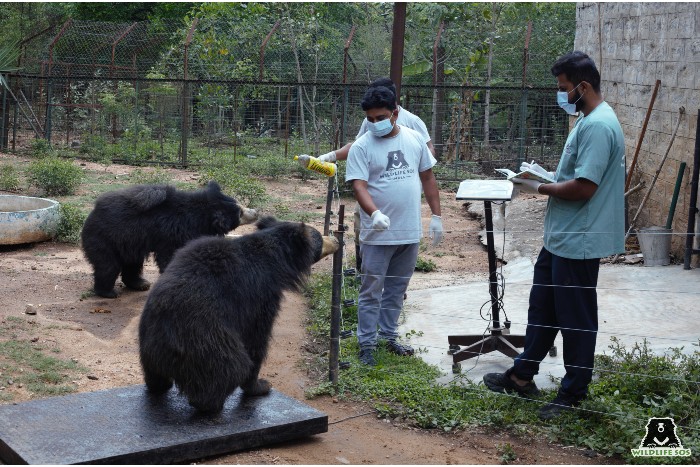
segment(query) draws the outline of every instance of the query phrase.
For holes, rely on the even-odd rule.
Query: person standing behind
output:
[[[412,129],[418,132],[433,156],[435,155],[434,148],[425,123],[416,115],[403,108],[397,103],[398,116],[396,122],[398,125]],[[319,160],[327,162],[335,162],[338,160],[347,160],[352,143],[346,143],[342,148],[318,156]],[[371,82],[368,88],[382,86],[388,88],[394,96],[395,101],[398,101],[396,94],[396,87],[392,80],[383,76]],[[363,135],[368,132],[368,120],[365,118],[362,123],[355,139],[357,140]]]
[[[560,57],[550,69],[557,81],[559,105],[569,114],[580,114],[567,138],[555,175],[556,183],[542,184],[534,180],[512,179],[522,191],[549,195],[544,224],[544,244],[534,267],[533,285],[530,294],[524,351],[515,358],[513,366],[504,373],[489,373],[482,378],[488,388],[497,392],[511,392],[526,396],[537,395],[539,391],[533,380],[539,369],[539,365],[553,344],[557,333],[561,330],[563,341],[563,356],[566,372],[555,399],[541,408],[538,415],[544,420],[553,418],[579,405],[586,396],[592,376],[598,322],[597,287],[600,258],[624,252],[624,197],[625,163],[623,132],[614,111],[604,100],[600,90],[600,75],[592,59],[578,50]],[[524,163],[522,169],[528,167],[545,172],[539,165]]]
[[[367,88],[361,102],[362,109],[366,112],[368,131],[353,143],[347,160],[346,181],[351,183],[360,208],[361,226],[360,237],[362,261],[361,269],[362,279],[358,303],[358,326],[357,335],[360,348],[360,361],[367,365],[376,365],[375,354],[378,337],[385,339],[388,350],[399,355],[413,355],[413,348],[398,342],[398,322],[403,304],[404,294],[415,268],[421,235],[421,188],[432,213],[429,233],[434,245],[440,242],[443,234],[438,186],[431,168],[437,163],[419,133],[395,123],[399,114],[393,92],[383,85]]]

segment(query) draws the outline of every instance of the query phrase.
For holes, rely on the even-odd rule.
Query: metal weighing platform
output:
[[[149,396],[144,385],[137,385],[0,406],[0,461],[11,464],[147,464],[183,462],[300,438],[328,431],[328,416],[276,390],[263,397],[241,397],[240,388],[228,399],[222,412],[214,416],[200,415],[174,388],[161,397]]]

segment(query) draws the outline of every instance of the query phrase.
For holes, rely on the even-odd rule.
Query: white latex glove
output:
[[[429,236],[432,240],[432,246],[436,246],[442,241],[444,232],[441,217],[436,215],[431,215],[431,221],[429,227]]]
[[[556,173],[547,171],[542,167],[533,161],[532,163],[523,162],[520,167],[521,172],[527,169],[529,169],[547,176],[553,179],[555,178]]]
[[[383,214],[380,210],[377,210],[372,213],[371,217],[372,223],[371,228],[374,230],[378,230],[382,231],[388,229],[390,225],[390,221],[389,217]]]
[[[319,160],[325,162],[336,162],[337,159],[335,150],[330,152],[322,155],[318,157]]]
[[[511,179],[511,180],[521,192],[528,193],[537,194],[539,187],[542,183],[536,180],[531,179],[527,179],[516,177]]]

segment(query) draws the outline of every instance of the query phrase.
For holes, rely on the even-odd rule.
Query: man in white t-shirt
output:
[[[397,104],[397,109],[398,115],[395,123],[403,127],[409,128],[419,133],[421,139],[426,145],[433,156],[435,155],[434,148],[425,123],[416,115],[410,112]],[[346,160],[353,142],[350,142],[341,148],[319,156],[319,160],[327,162],[335,162],[338,160]],[[383,77],[377,79],[370,83],[369,88],[381,86],[388,88],[397,100],[396,95],[396,86],[390,78]],[[359,248],[359,218],[360,206],[356,205],[354,214],[355,232],[355,239],[356,249]],[[355,139],[357,140],[363,135],[368,132],[368,120],[365,118],[362,123]],[[359,250],[356,250],[356,260],[358,267],[361,267],[361,259]]]
[[[413,355],[413,349],[398,342],[398,320],[402,309],[405,291],[415,268],[422,231],[421,224],[421,191],[432,211],[429,233],[434,245],[440,242],[443,234],[438,187],[432,169],[436,161],[418,132],[395,123],[399,115],[393,91],[383,85],[368,88],[360,104],[366,114],[368,131],[353,143],[347,160],[346,181],[351,182],[359,205],[361,222],[360,237],[362,261],[361,271],[362,277],[358,307],[358,341],[360,348],[360,362],[369,365],[376,365],[374,353],[379,337],[385,340],[389,350],[400,355]]]

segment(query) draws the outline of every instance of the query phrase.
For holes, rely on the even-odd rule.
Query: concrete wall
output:
[[[700,3],[577,3],[577,20],[575,48],[589,54],[595,61],[601,73],[602,82],[601,87],[605,99],[615,110],[624,130],[628,170],[631,165],[656,80],[662,80],[639,153],[630,188],[641,181],[645,182],[644,188],[629,197],[629,220],[634,217],[667,149],[679,115],[679,107],[684,106],[686,112],[681,121],[675,140],[650,196],[641,212],[636,225],[642,227],[656,225],[665,226],[680,163],[685,161],[687,165],[672,226],[674,233],[671,252],[678,258],[683,258],[688,219],[696,128],[700,106]]]

